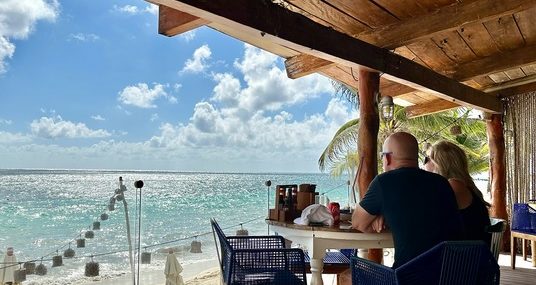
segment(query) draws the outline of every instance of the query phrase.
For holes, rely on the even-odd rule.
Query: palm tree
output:
[[[412,133],[420,143],[433,143],[439,140],[446,140],[457,143],[468,155],[470,173],[474,174],[483,172],[488,170],[489,151],[487,144],[485,124],[481,121],[470,117],[470,109],[462,108],[410,119],[406,117],[405,109],[396,105],[393,120],[386,122],[381,120],[378,137],[378,143],[381,144],[387,136],[398,131],[406,131]],[[318,161],[319,167],[321,171],[329,170],[332,176],[339,176],[346,172],[351,178],[355,172],[359,163],[359,156],[357,152],[357,138],[359,123],[359,119],[352,119],[341,126],[323,152]],[[359,104],[357,92],[343,84],[334,82],[333,84],[337,93],[346,98],[355,106]],[[457,125],[461,130],[461,134],[453,133],[450,128]]]

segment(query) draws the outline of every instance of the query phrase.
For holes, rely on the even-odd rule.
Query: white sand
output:
[[[184,265],[182,275],[187,285],[207,285],[212,284],[216,285],[219,284],[219,267],[216,260],[208,261]],[[160,270],[143,270],[142,268],[139,280],[140,280],[139,285],[165,285],[164,267]],[[105,280],[95,281],[91,281],[83,284],[100,285],[130,285],[133,283],[131,274],[123,274],[123,275]]]

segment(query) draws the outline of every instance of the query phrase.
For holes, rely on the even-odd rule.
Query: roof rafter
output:
[[[174,36],[188,31],[204,25],[208,24],[209,22],[205,20],[177,10],[161,5],[159,7],[159,33],[168,36]]]
[[[231,1],[217,0],[207,1],[185,0],[151,0],[151,2],[168,6],[209,21],[216,22],[240,31],[245,34],[261,36],[268,40],[290,48],[302,53],[306,53],[335,63],[339,65],[355,68],[367,68],[384,72],[383,76],[392,81],[398,82],[416,89],[433,94],[444,99],[494,113],[501,112],[502,107],[498,98],[489,96],[482,92],[446,77],[422,66],[408,59],[321,25],[300,14],[293,13],[282,7],[269,1],[260,1],[238,0]]]
[[[480,23],[524,10],[536,6],[536,0],[496,0],[492,1],[486,0],[478,0],[476,1],[466,1],[445,7],[433,13],[413,18],[387,26],[375,29],[358,34],[357,37],[374,45],[391,49],[406,45],[424,38],[429,38],[438,33],[455,30],[463,25],[478,22]]]
[[[407,118],[413,118],[430,114],[435,113],[441,112],[447,110],[460,107],[460,105],[444,100],[439,99],[425,103],[406,107],[405,110]]]

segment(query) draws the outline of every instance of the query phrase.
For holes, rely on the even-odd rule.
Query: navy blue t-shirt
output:
[[[383,215],[386,223],[393,235],[395,250],[395,261],[393,267],[395,268],[400,266],[444,240],[459,240],[464,238],[463,228],[454,193],[447,180],[440,175],[422,170],[418,168],[400,168],[379,175],[372,181],[366,194],[360,204],[370,215]]]

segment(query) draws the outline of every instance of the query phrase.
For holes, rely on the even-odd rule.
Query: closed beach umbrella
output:
[[[15,272],[17,268],[16,267],[17,261],[15,256],[13,252],[13,248],[9,247],[8,246],[6,254],[4,258],[3,263],[0,268],[0,284],[4,284],[8,282],[12,282],[11,283],[15,282]]]
[[[166,261],[164,273],[166,277],[166,281],[165,285],[184,285],[184,282],[182,277],[180,274],[183,270],[182,266],[181,266],[176,257],[173,253],[173,251],[169,251]]]

